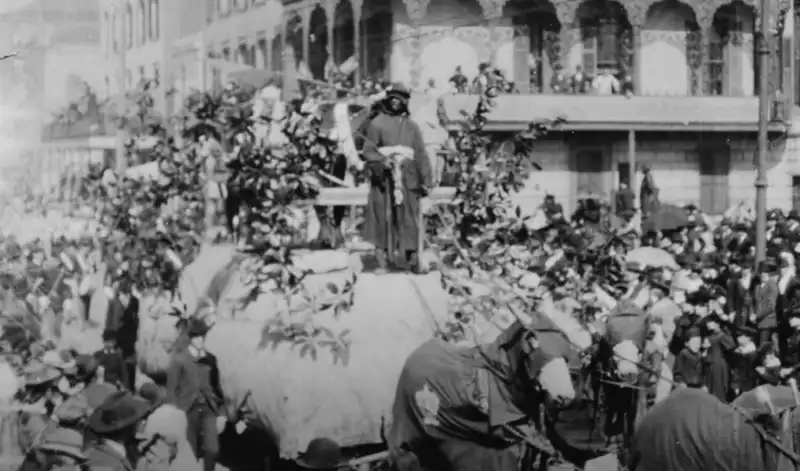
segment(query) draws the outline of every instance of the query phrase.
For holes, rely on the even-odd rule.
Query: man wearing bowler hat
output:
[[[306,451],[295,460],[296,468],[300,470],[331,471],[337,471],[344,468],[349,464],[343,456],[340,446],[334,440],[326,438],[315,438],[308,445]]]
[[[224,429],[227,419],[216,356],[205,350],[205,338],[209,328],[205,322],[199,319],[190,319],[186,328],[190,343],[187,348],[175,354],[167,369],[167,381],[166,390],[167,400],[186,413],[188,425],[187,430],[187,438],[197,458],[203,458],[203,471],[214,471],[219,454],[219,434]]]
[[[367,127],[363,152],[371,184],[367,205],[365,209],[364,239],[375,245],[377,258],[381,269],[385,269],[388,262],[393,261],[396,251],[412,265],[412,269],[420,269],[419,257],[421,221],[427,205],[427,196],[433,185],[432,169],[420,128],[409,116],[410,91],[404,85],[394,84],[386,93],[384,111],[373,119]],[[395,182],[392,176],[392,165],[400,165],[402,188],[394,188]],[[397,164],[397,156],[401,154],[401,150],[413,154],[401,164]]]

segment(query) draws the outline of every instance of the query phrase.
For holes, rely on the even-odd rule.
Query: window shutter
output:
[[[597,39],[595,34],[583,37],[583,48],[582,63],[585,75],[595,76],[597,72]]]
[[[527,26],[514,26],[514,44],[513,53],[514,75],[513,79],[516,86],[520,93],[525,94],[530,93],[530,68],[529,61],[530,41],[529,30]]]
[[[781,119],[786,120],[790,120],[791,105],[795,101],[793,84],[795,79],[794,76],[794,66],[793,62],[794,52],[794,38],[790,37],[783,37],[781,43],[781,68],[782,78],[781,82],[782,100],[780,104],[781,114]]]

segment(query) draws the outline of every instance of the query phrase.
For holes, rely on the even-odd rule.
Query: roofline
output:
[[[717,123],[695,122],[682,123],[670,122],[653,123],[631,122],[567,122],[556,127],[555,132],[572,131],[624,131],[661,132],[673,131],[696,132],[758,132],[758,124],[744,122],[736,123]],[[482,128],[486,131],[495,132],[520,132],[529,129],[530,121],[496,121],[488,123]],[[789,124],[781,122],[770,122],[767,130],[772,133],[789,133]],[[461,129],[458,124],[450,124],[446,128],[451,131],[456,131]],[[463,123],[463,120],[455,120],[456,123]]]

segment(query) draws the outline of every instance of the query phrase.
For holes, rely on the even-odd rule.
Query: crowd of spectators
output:
[[[567,75],[560,69],[555,70],[546,89],[539,84],[538,73],[531,72],[530,89],[535,92],[561,94],[625,95],[632,96],[634,92],[634,85],[632,77],[628,72],[621,72],[609,67],[600,68],[597,74],[587,74],[579,64],[572,75]],[[457,67],[447,83],[449,91],[456,93],[481,94],[488,86],[496,86],[504,93],[520,93],[519,88],[511,81],[503,71],[489,63],[480,63],[477,74],[471,81],[463,71],[461,66]],[[429,88],[437,87],[434,81],[429,81]]]

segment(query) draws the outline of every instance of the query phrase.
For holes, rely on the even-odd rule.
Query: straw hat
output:
[[[69,428],[57,427],[45,430],[40,438],[40,443],[36,447],[37,450],[48,451],[69,456],[81,461],[85,461],[89,458],[83,453],[84,439],[83,434],[77,430]]]
[[[24,382],[26,387],[38,386],[53,382],[60,378],[62,375],[58,369],[41,363],[32,363],[24,370]]]
[[[55,368],[67,375],[74,375],[77,371],[77,364],[75,359],[67,352],[63,350],[60,354],[52,349],[44,354],[41,361],[47,366]]]

